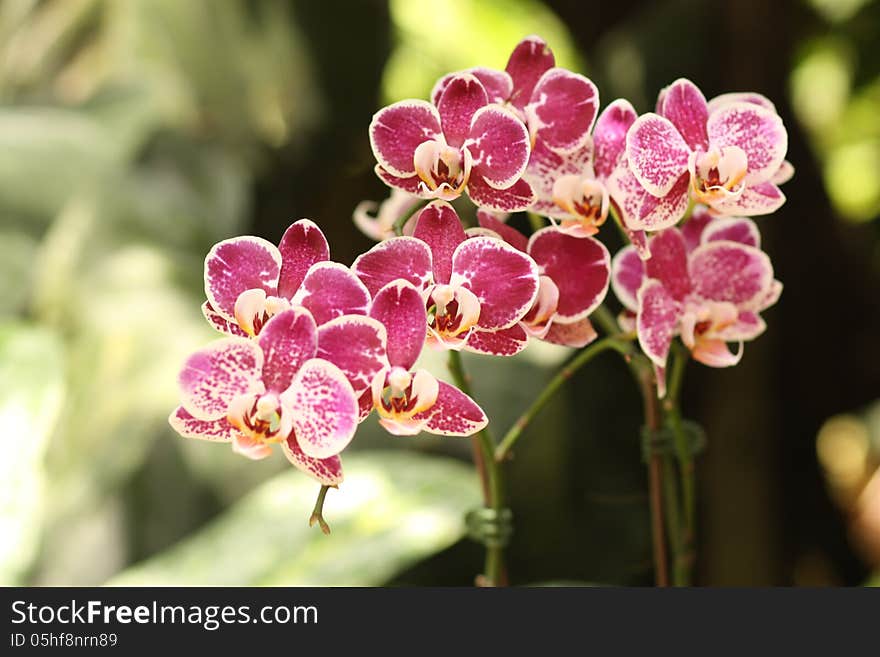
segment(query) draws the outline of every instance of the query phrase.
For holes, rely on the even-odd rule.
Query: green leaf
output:
[[[0,433],[0,481],[3,485],[0,508],[0,585],[18,583],[37,551],[43,507],[45,481],[43,463],[48,441],[61,407],[64,387],[62,348],[55,335],[44,329],[21,323],[0,323],[0,425],[3,429]]]
[[[110,585],[313,585],[318,586],[351,585],[360,586],[379,585],[420,560],[451,545],[464,535],[464,513],[479,503],[479,489],[470,467],[449,459],[403,451],[369,451],[344,456],[346,479],[339,489],[329,491],[323,513],[333,532],[328,536],[307,525],[319,485],[295,470],[288,471],[261,485],[209,525],[177,545],[111,579]]]

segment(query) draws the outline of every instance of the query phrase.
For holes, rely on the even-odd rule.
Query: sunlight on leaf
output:
[[[510,53],[521,39],[532,34],[539,34],[551,44],[558,65],[581,70],[571,38],[563,22],[542,4],[531,0],[493,0],[489,1],[463,0],[448,0],[440,5],[429,0],[391,0],[391,14],[398,33],[397,45],[386,66],[383,81],[383,93],[386,103],[406,98],[425,98],[436,80],[444,73],[479,65],[503,69]]]
[[[345,455],[346,479],[338,490],[330,490],[323,512],[332,529],[330,537],[307,525],[319,486],[298,471],[290,470],[265,483],[193,536],[110,580],[110,585],[349,585],[364,586],[381,584],[416,562],[451,545],[464,535],[464,513],[479,503],[478,487],[471,467],[448,459],[402,452],[373,451]]]
[[[6,585],[14,583],[21,577],[35,554],[40,532],[44,501],[45,474],[43,463],[49,438],[61,407],[64,389],[63,374],[63,357],[60,342],[49,330],[26,324],[14,323],[0,325],[0,427],[0,450],[3,454],[0,465],[0,584]]]

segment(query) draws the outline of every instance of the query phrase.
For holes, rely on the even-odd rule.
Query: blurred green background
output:
[[[690,77],[711,97],[727,90],[755,90],[773,98],[790,132],[789,158],[798,169],[780,213],[758,221],[786,293],[767,317],[770,329],[729,372],[692,366],[684,389],[685,413],[705,424],[711,443],[700,464],[699,583],[719,585],[858,584],[880,569],[880,412],[880,294],[880,3],[868,0],[696,1],[473,0],[295,1],[254,0],[3,0],[0,9],[0,584],[471,584],[481,562],[481,548],[463,538],[462,514],[479,502],[466,439],[390,438],[369,419],[345,456],[347,482],[328,496],[329,538],[305,526],[317,486],[289,467],[281,455],[254,464],[223,448],[178,438],[164,419],[176,403],[175,374],[185,354],[215,336],[201,317],[203,255],[215,241],[243,232],[277,240],[292,220],[309,216],[326,231],[334,259],[347,263],[370,245],[351,225],[351,212],[362,199],[381,200],[388,192],[375,178],[366,130],[373,112],[387,102],[426,94],[441,73],[478,64],[500,68],[519,39],[535,32],[549,41],[561,64],[589,75],[600,87],[602,105],[624,95],[641,111],[652,109],[657,90],[679,76]],[[513,583],[572,582],[643,584],[652,581],[645,479],[639,456],[637,392],[621,362],[607,355],[579,375],[524,437],[509,470],[517,530],[509,550]],[[568,354],[538,345],[512,360],[468,359],[477,374],[476,395],[502,430]]]

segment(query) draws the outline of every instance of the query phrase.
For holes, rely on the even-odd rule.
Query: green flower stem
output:
[[[664,506],[667,529],[673,554],[673,585],[678,586],[688,586],[687,565],[683,552],[683,538],[681,529],[680,504],[675,465],[671,458],[665,455],[662,459],[664,478]]]
[[[620,332],[617,321],[613,313],[608,308],[601,304],[591,315],[591,320],[598,324],[607,335],[614,335]]]
[[[606,337],[584,349],[552,378],[532,404],[517,420],[504,436],[494,452],[495,462],[503,462],[524,430],[532,421],[564,383],[570,379],[578,370],[604,351],[614,350],[624,355],[632,354],[631,338],[627,336],[616,335]]]
[[[658,586],[667,586],[669,582],[664,521],[664,480],[663,463],[659,454],[651,454],[648,464],[649,490],[655,582]],[[662,413],[658,403],[657,390],[653,368],[649,360],[637,352],[633,345],[629,345],[627,350],[618,350],[631,372],[641,392],[644,411],[644,422],[649,431],[655,432],[662,428]],[[610,336],[617,335],[619,330],[617,321],[612,312],[601,304],[590,317]]]
[[[651,513],[653,556],[655,571],[655,584],[659,587],[667,587],[669,582],[666,539],[664,526],[663,466],[661,456],[656,451],[652,451],[648,462],[649,494]],[[662,427],[662,419],[658,401],[656,384],[650,363],[645,358],[632,358],[629,362],[631,370],[635,375],[642,394],[645,426],[652,433],[656,432]]]
[[[663,405],[667,424],[673,433],[676,456],[678,461],[684,507],[683,518],[683,534],[680,554],[676,558],[676,562],[680,561],[686,585],[691,583],[694,554],[696,515],[696,490],[694,459],[682,423],[679,400],[684,374],[689,358],[689,353],[676,342],[673,349],[674,359],[670,374],[667,395]]]
[[[423,208],[429,203],[429,199],[423,199],[416,203],[399,217],[397,219],[393,224],[393,228],[395,235],[400,236],[403,234],[403,229],[408,220],[415,214]]]
[[[623,225],[623,223],[613,203],[609,203],[609,214],[612,218],[614,224],[623,239],[624,244],[630,243],[630,237]]]
[[[309,527],[313,526],[317,523],[324,534],[328,536],[331,532],[330,527],[323,517],[323,508],[327,492],[331,486],[326,485],[322,485],[318,494],[314,508],[309,521]]]
[[[485,506],[500,513],[505,507],[505,495],[502,469],[494,458],[494,442],[488,429],[484,429],[473,436],[476,465],[483,489]],[[507,578],[504,565],[504,548],[499,545],[487,545],[483,577],[481,583],[487,586],[504,586]],[[473,398],[469,379],[463,367],[459,351],[449,350],[448,367],[454,381],[461,391]]]

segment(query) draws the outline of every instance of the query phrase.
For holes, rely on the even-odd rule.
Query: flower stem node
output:
[[[508,544],[513,532],[513,514],[509,508],[497,509],[482,507],[469,511],[466,516],[466,526],[469,538],[489,548],[503,548]]]
[[[675,442],[675,433],[673,429],[667,426],[654,431],[647,427],[642,427],[641,434],[641,447],[643,461],[647,463],[653,454],[666,455],[678,455]],[[699,454],[705,449],[707,442],[705,431],[698,423],[684,419],[681,423],[681,428],[686,440],[686,453],[692,456]]]

